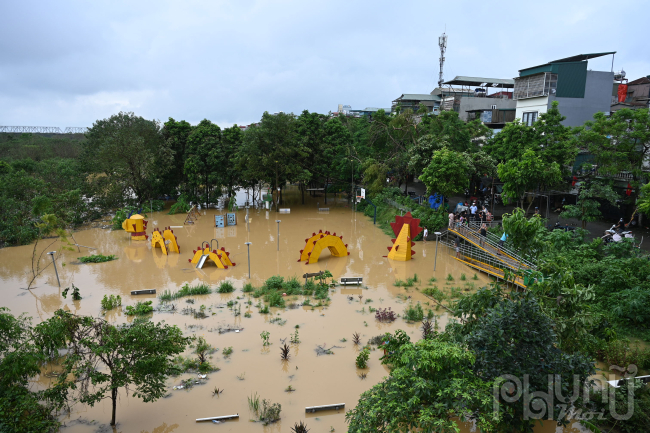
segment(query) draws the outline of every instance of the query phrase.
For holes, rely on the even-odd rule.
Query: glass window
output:
[[[534,111],[536,112],[525,112],[524,111],[522,120],[524,124],[528,126],[532,126],[535,121],[537,120],[538,112]]]

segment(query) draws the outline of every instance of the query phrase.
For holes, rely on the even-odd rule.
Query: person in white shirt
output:
[[[454,222],[455,216],[453,212],[450,212],[448,218],[449,216],[449,224],[448,228],[451,229],[455,228],[454,227]]]
[[[428,230],[425,226],[423,234],[423,239],[424,243],[426,243],[428,234]]]
[[[477,209],[476,203],[473,203],[471,207],[470,206],[471,218],[473,220],[475,220]]]

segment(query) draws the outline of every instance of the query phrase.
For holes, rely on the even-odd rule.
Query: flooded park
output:
[[[431,309],[438,327],[444,328],[449,319],[445,311],[420,292],[434,281],[444,291],[472,292],[489,283],[490,279],[454,259],[454,252],[440,245],[436,254],[436,241],[416,242],[414,261],[396,261],[385,258],[392,241],[371,219],[352,209],[346,199],[330,197],[325,206],[323,197],[306,197],[304,206],[296,189],[284,195],[286,214],[262,208],[238,209],[236,225],[215,228],[215,215],[226,215],[226,209],[201,209],[193,224],[185,224],[186,214],[167,215],[166,211],[147,214],[149,235],[154,228],[172,227],[181,252],[165,254],[158,248],[151,248],[151,241],[133,241],[126,231],[110,230],[110,218],[74,233],[75,250],[62,252],[56,262],[60,287],[52,265],[44,270],[28,291],[33,245],[0,249],[0,277],[3,293],[3,305],[14,313],[27,312],[35,324],[50,318],[57,309],[95,317],[104,315],[100,302],[105,295],[120,295],[123,306],[102,316],[111,323],[124,323],[133,320],[122,309],[139,301],[152,301],[155,308],[152,320],[177,325],[186,336],[200,336],[217,349],[210,362],[220,369],[199,380],[196,374],[185,373],[168,380],[169,394],[154,403],[145,403],[121,390],[117,410],[118,424],[114,431],[159,433],[199,431],[262,432],[285,432],[302,419],[313,432],[346,432],[345,411],[355,407],[360,394],[381,381],[390,371],[379,361],[384,352],[373,344],[367,369],[356,368],[355,357],[371,338],[403,328],[414,342],[422,338],[421,322],[408,323],[401,317],[388,324],[375,319],[374,309],[389,308],[401,316],[408,305],[421,304],[426,314]],[[328,270],[334,279],[362,277],[361,285],[334,285],[329,290],[329,303],[305,296],[286,296],[286,308],[271,308],[268,314],[259,313],[260,300],[241,290],[249,282],[256,288],[275,275],[304,281],[303,274]],[[65,433],[113,431],[109,424],[112,408],[109,398],[91,407],[77,404],[63,420]],[[298,260],[307,238],[320,231],[339,235],[347,246],[348,257],[334,257],[326,248],[316,263],[307,264]],[[199,270],[190,260],[203,241],[227,250],[234,265],[222,270],[209,261]],[[281,421],[266,426],[254,421],[247,399],[255,395],[282,405]],[[209,285],[215,293],[162,302],[156,297],[167,291],[176,292],[185,284],[194,285],[202,283]],[[82,264],[77,257],[91,254],[116,255],[117,261]],[[34,385],[46,388],[55,378],[56,365],[44,370]],[[345,409],[306,413],[305,407],[345,403]],[[62,297],[62,290],[73,285],[79,288],[82,299],[78,301]],[[588,431],[557,427],[548,421],[537,432]],[[219,423],[194,421],[199,418],[235,415],[240,417]],[[231,293],[216,293],[217,285],[229,280],[237,290]],[[289,360],[281,360],[280,349],[285,342],[291,347]],[[133,290],[156,290],[156,294],[131,295]],[[415,278],[411,286],[395,286],[395,282]],[[264,347],[261,333],[268,332],[270,345]],[[361,335],[361,345],[352,343],[355,332]],[[50,264],[51,256],[43,255],[42,266]],[[226,348],[232,348],[231,355],[223,355]],[[187,380],[198,382],[188,389]],[[53,244],[51,250],[60,250],[61,245]],[[249,275],[248,247],[250,247],[250,280]],[[38,248],[48,245],[44,239]]]

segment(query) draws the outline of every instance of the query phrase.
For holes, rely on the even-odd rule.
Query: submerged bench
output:
[[[308,413],[313,413],[317,411],[330,410],[337,410],[341,409],[345,407],[345,403],[339,403],[341,404],[337,404],[318,406],[306,407],[305,410]]]
[[[131,291],[131,295],[151,294],[156,294],[156,289],[148,289],[146,290],[139,290]]]
[[[360,285],[364,282],[362,277],[343,277],[341,278],[340,279],[340,284],[343,285]]]

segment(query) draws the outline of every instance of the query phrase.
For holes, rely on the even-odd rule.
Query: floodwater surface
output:
[[[230,280],[236,288],[235,293],[194,296],[192,305],[184,297],[173,302],[176,312],[155,312],[152,320],[178,325],[186,335],[202,336],[218,349],[210,361],[221,370],[208,375],[207,382],[187,390],[173,390],[174,385],[197,375],[183,374],[168,381],[169,395],[153,403],[145,403],[120,389],[116,429],[108,428],[112,407],[109,399],[90,407],[77,404],[63,420],[67,426],[61,430],[70,433],[104,431],[155,433],[219,431],[224,432],[289,432],[294,423],[303,419],[312,432],[348,431],[343,413],[356,405],[359,395],[388,375],[388,369],[379,362],[382,350],[372,350],[367,370],[356,369],[355,360],[360,348],[352,344],[352,333],[362,334],[362,344],[377,335],[403,328],[414,342],[421,338],[420,323],[406,323],[401,317],[391,324],[378,323],[368,308],[389,308],[401,314],[409,303],[433,309],[439,326],[444,329],[449,317],[420,292],[434,276],[437,286],[451,294],[451,287],[470,292],[488,283],[488,278],[457,262],[445,247],[439,246],[435,270],[436,242],[416,243],[414,261],[396,262],[385,259],[392,241],[370,219],[352,210],[343,199],[307,198],[303,206],[298,195],[284,194],[289,214],[250,208],[248,223],[245,208],[237,211],[237,225],[216,229],[214,216],[226,213],[216,209],[203,210],[195,224],[184,225],[185,214],[171,215],[159,212],[148,215],[148,235],[154,227],[183,226],[173,229],[180,247],[180,254],[163,255],[160,249],[152,249],[149,241],[132,241],[126,232],[92,227],[74,233],[74,242],[97,250],[63,251],[56,261],[61,285],[59,289],[50,256],[43,255],[40,266],[47,266],[28,292],[33,245],[0,249],[0,276],[4,305],[14,314],[25,312],[37,323],[51,317],[60,307],[76,314],[102,316],[100,301],[104,295],[121,295],[123,306],[136,304],[137,300],[152,300],[155,307],[161,304],[155,295],[131,296],[130,291],[148,289],[177,291],[185,284],[207,283],[215,290],[220,282]],[[249,280],[256,288],[273,275],[302,278],[303,273],[329,270],[337,281],[342,277],[363,277],[363,286],[337,286],[330,291],[331,303],[321,307],[302,306],[304,297],[288,297],[287,304],[295,303],[297,308],[271,309],[271,314],[259,314],[256,299],[241,291]],[[306,239],[321,229],[342,236],[351,255],[339,259],[325,250],[316,264],[297,262]],[[227,250],[236,266],[223,270],[208,262],[201,271],[188,261],[202,242],[214,239]],[[248,397],[254,394],[282,406],[281,421],[266,427],[256,421],[248,406]],[[77,257],[94,253],[115,254],[119,260],[95,264],[81,264]],[[345,403],[345,410],[305,414],[305,406]],[[300,343],[291,345],[290,360],[280,360],[280,346],[289,341],[297,326]],[[218,424],[194,422],[196,418],[239,414],[239,419]],[[124,323],[133,319],[115,309],[102,317],[113,323]],[[78,286],[83,300],[75,301],[61,297],[62,288]],[[198,310],[204,304],[208,317],[200,320],[180,312],[187,306]],[[394,286],[395,280],[405,280],[417,274],[420,282],[409,288]],[[581,431],[558,428],[549,420],[537,432]],[[242,312],[237,317],[226,302],[238,300]],[[264,347],[259,333],[269,331],[271,346]],[[46,386],[50,379],[44,375],[36,380],[37,385]],[[233,354],[225,359],[221,350],[232,346]],[[246,242],[250,242],[250,281],[248,277],[248,258]],[[38,243],[37,254],[50,243],[46,240]],[[330,354],[318,355],[318,346],[330,349]],[[218,397],[211,394],[215,386],[224,390]],[[229,327],[242,329],[238,332],[218,332]],[[47,251],[61,250],[57,242]],[[318,211],[328,205],[329,211]],[[290,385],[295,391],[284,391]]]

